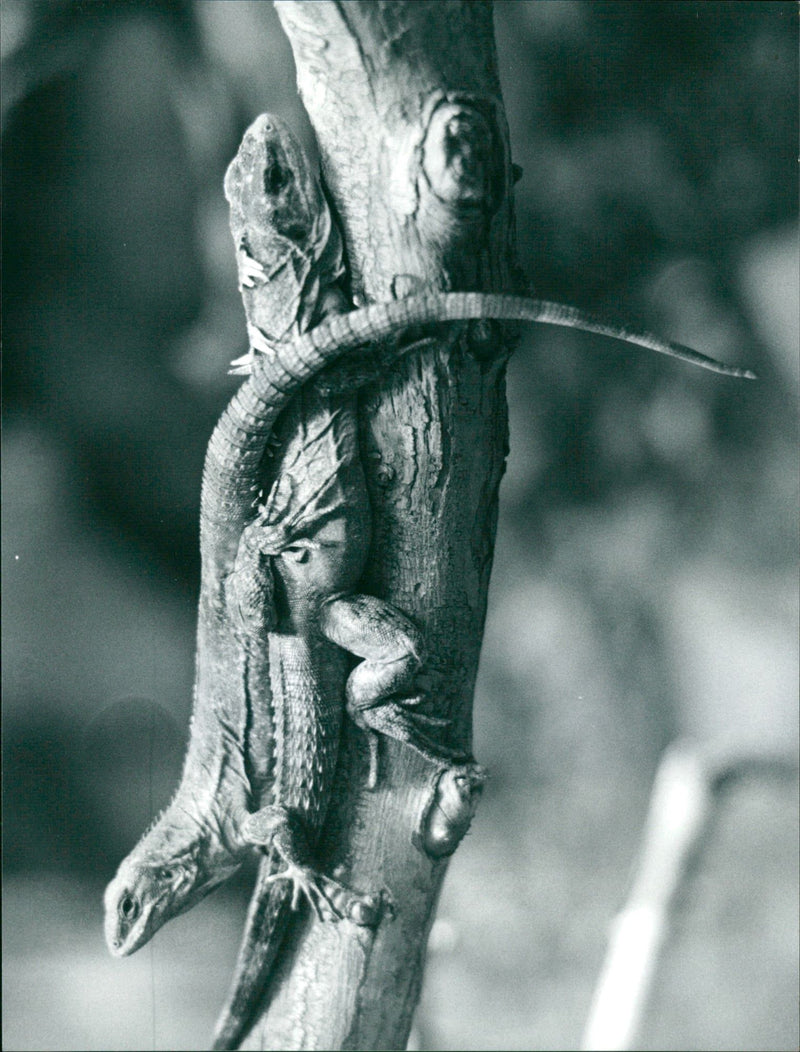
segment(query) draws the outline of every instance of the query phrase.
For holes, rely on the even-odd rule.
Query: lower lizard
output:
[[[340,351],[332,342],[328,351],[287,362],[277,355],[262,363],[233,398],[210,439],[204,471],[201,510],[202,579],[199,614],[196,689],[189,746],[177,795],[125,860],[106,892],[106,937],[112,953],[125,956],[142,946],[166,920],[189,908],[234,871],[255,846],[266,850],[262,874],[271,891],[262,901],[275,904],[264,927],[282,929],[276,917],[305,896],[320,914],[373,923],[374,900],[354,894],[311,870],[309,854],[327,807],[336,760],[346,674],[341,644],[364,659],[351,679],[350,704],[371,709],[385,699],[381,727],[439,761],[455,752],[428,744],[423,729],[441,722],[414,711],[420,697],[414,682],[421,640],[409,621],[378,598],[353,595],[369,546],[369,508],[358,452],[352,394],[329,395],[306,382]],[[287,348],[323,310],[346,305],[335,285],[341,271],[339,238],[318,183],[284,125],[276,119],[260,118],[247,134],[226,178],[249,329]],[[268,498],[256,511],[264,473],[264,455],[270,440],[276,440]]]

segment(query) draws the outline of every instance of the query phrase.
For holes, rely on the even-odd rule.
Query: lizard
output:
[[[248,645],[248,639],[275,626],[274,610],[265,588],[272,580],[269,561],[301,565],[312,550],[290,544],[287,519],[283,531],[272,529],[272,555],[252,554],[247,542],[265,523],[255,508],[261,481],[261,466],[277,418],[317,365],[290,378],[279,360],[265,367],[236,393],[211,436],[204,464],[200,522],[201,574],[195,686],[190,738],[177,794],[121,864],[105,893],[105,935],[113,955],[126,956],[144,945],[167,920],[191,907],[238,868],[254,844],[248,818],[269,796],[269,787],[294,760],[274,724],[268,648]],[[309,288],[319,286],[319,273],[330,269],[333,283],[341,268],[341,242],[316,184],[284,179],[296,169],[291,157],[298,148],[280,122],[265,119],[246,134],[238,158],[252,160],[260,175],[256,185],[238,178],[242,164],[234,162],[226,178],[227,194],[241,205],[231,221],[241,226],[245,209],[250,248],[274,274],[253,297],[252,315],[285,337],[311,323],[303,314],[319,299]],[[293,855],[286,863],[293,886],[293,903],[300,889],[317,907],[336,889],[333,882],[322,883],[298,858],[303,854],[302,834],[286,812],[274,808],[263,814],[261,835]],[[316,543],[311,568],[316,573],[340,547],[358,574],[365,544],[359,540],[361,504],[357,501],[345,545]],[[316,724],[323,728],[320,755],[330,757],[323,775],[330,779],[340,714],[317,713]],[[304,655],[284,636],[275,655],[287,681],[302,672]],[[239,247],[240,281],[245,296],[253,286],[253,257]],[[322,477],[317,493],[308,493],[309,513],[337,483]],[[313,738],[314,725],[292,728],[292,742]],[[276,484],[272,504],[287,497]],[[335,664],[340,654],[331,647],[330,664]],[[253,199],[242,205],[243,198],[251,191]]]
[[[421,728],[443,722],[414,711],[420,695],[397,701],[421,665],[421,636],[408,619],[375,597],[352,594],[368,554],[369,509],[357,445],[353,394],[328,394],[305,382],[339,349],[334,341],[324,355],[288,365],[280,355],[263,362],[233,398],[211,436],[204,466],[201,500],[201,578],[195,691],[189,746],[176,796],[121,864],[105,895],[107,944],[114,956],[126,956],[144,945],[166,921],[191,907],[237,869],[249,850],[263,848],[260,943],[276,948],[288,908],[297,908],[303,895],[319,915],[369,924],[375,920],[374,898],[353,893],[311,867],[311,848],[325,813],[336,761],[346,672],[342,642],[364,660],[351,680],[350,698],[372,707],[382,700],[390,711],[381,727],[434,758]],[[341,273],[341,242],[317,179],[285,124],[264,114],[248,131],[225,179],[249,332],[287,346],[325,310],[346,303],[336,284]],[[255,510],[262,485],[265,454],[274,442],[268,499]],[[440,746],[437,759],[454,754]],[[262,937],[267,927],[277,938]]]
[[[206,458],[201,506],[202,581],[198,633],[198,668],[190,743],[178,794],[124,863],[107,892],[107,935],[111,951],[123,956],[145,943],[166,919],[188,908],[230,874],[255,844],[268,849],[247,927],[264,933],[264,917],[298,905],[301,891],[320,915],[341,916],[337,902],[350,897],[352,916],[370,916],[374,903],[313,872],[308,863],[311,843],[326,810],[342,706],[336,690],[313,680],[342,663],[332,643],[364,658],[346,681],[347,710],[364,729],[398,737],[440,763],[447,751],[427,748],[413,697],[404,705],[387,697],[409,687],[421,665],[421,638],[407,619],[374,597],[353,595],[368,550],[369,508],[358,461],[351,391],[331,409],[329,395],[309,381],[347,350],[393,338],[397,354],[415,347],[397,342],[396,335],[426,324],[482,318],[538,321],[599,332],[732,375],[751,376],[750,372],[717,363],[689,349],[591,317],[571,307],[528,298],[481,293],[427,293],[350,312],[339,287],[341,249],[319,186],[302,204],[290,190],[308,183],[306,163],[286,128],[274,118],[260,118],[247,134],[225,181],[230,203],[242,204],[237,251],[251,343],[252,376],[237,393],[214,431]],[[276,473],[267,503],[253,515],[265,450],[287,405],[296,451],[306,445],[320,404],[329,419],[310,444],[340,444],[327,472],[314,469],[320,484],[300,502],[280,488],[291,473]],[[317,782],[317,797],[302,783],[299,806],[262,805],[274,768],[292,769],[297,785],[309,776],[308,759],[327,768]],[[253,220],[253,206],[266,204],[266,234]],[[300,698],[303,716],[289,728],[285,718]],[[283,711],[284,727],[270,726],[269,708]],[[272,690],[285,695],[277,706],[264,685],[267,666]],[[282,229],[276,226],[276,201],[282,203]],[[373,743],[369,781],[376,777]],[[290,880],[292,889],[274,887],[278,880]],[[287,865],[277,872],[275,854]],[[280,618],[273,599],[280,593]],[[243,953],[255,943],[246,936]]]
[[[334,345],[339,353],[378,342],[425,323],[488,317],[549,322],[610,335],[729,374],[745,376],[747,372],[719,364],[687,348],[592,317],[570,306],[522,297],[496,296],[479,293],[430,293],[345,313],[341,296],[334,304],[333,285],[321,282],[312,289],[319,301],[327,298],[332,307],[327,318],[287,343],[251,321],[248,329],[252,345],[247,355],[232,364],[232,372],[246,373],[258,368],[259,362],[300,352],[303,359],[317,352],[321,367]],[[383,655],[382,673],[388,673],[393,663],[412,662],[396,682],[376,690],[376,665],[364,660],[349,677],[346,690],[348,714],[369,734],[370,762],[368,785],[374,786],[377,778],[377,732],[400,738],[418,749],[422,735],[407,705],[387,704],[386,698],[400,683],[407,685],[422,643],[409,623],[397,623],[398,613],[370,596],[345,596],[341,593],[311,612],[323,636],[362,657]],[[261,863],[229,998],[217,1024],[214,1049],[236,1047],[276,954],[276,899],[272,866],[267,858]],[[257,627],[260,608],[271,608],[271,601],[252,600],[250,590],[258,575],[252,560],[280,549],[269,537],[268,523],[277,517],[263,506],[263,521],[247,526],[240,545],[241,578],[247,598],[240,606],[250,610],[250,624]],[[352,452],[346,460],[339,452],[333,475],[339,485],[344,474],[352,472],[347,499],[368,509],[366,493]],[[352,393],[344,400],[320,394],[312,380],[296,399],[323,401],[322,415],[329,421],[334,412],[355,418]],[[292,435],[305,434],[315,413],[295,405],[287,428]],[[265,279],[264,269],[249,255],[245,229],[241,269],[254,284]],[[294,178],[299,184],[311,178],[293,144]],[[260,649],[265,625],[249,634],[255,650]],[[275,476],[280,483],[292,472],[285,467],[289,455],[284,448],[282,470]],[[321,540],[306,537],[297,550],[307,551]],[[298,459],[306,458],[305,471],[309,473],[307,444],[301,443]],[[443,759],[420,747],[420,751],[441,765]],[[342,588],[346,579],[341,575],[328,589]],[[361,521],[359,540],[367,536],[368,522]],[[288,603],[296,622],[297,597]],[[285,667],[285,661],[272,660],[269,668]],[[380,638],[388,626],[393,626],[390,637]],[[304,316],[313,319],[312,303]],[[287,365],[287,373],[294,374],[294,366]],[[311,808],[319,816],[324,809]],[[289,735],[279,736],[285,744]]]

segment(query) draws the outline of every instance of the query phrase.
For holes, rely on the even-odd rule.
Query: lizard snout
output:
[[[141,925],[144,912],[144,899],[133,890],[133,886],[128,881],[122,882],[119,877],[108,886],[105,898],[106,915],[105,920],[105,936],[108,947],[112,955],[116,957],[127,956],[137,948],[141,940],[136,937],[134,930]]]

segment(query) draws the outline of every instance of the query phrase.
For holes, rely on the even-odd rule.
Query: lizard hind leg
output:
[[[318,876],[309,864],[310,850],[299,820],[290,810],[280,805],[268,805],[248,816],[242,827],[242,835],[251,843],[275,850],[286,867],[266,877],[265,884],[287,879],[292,885],[291,909],[298,910],[302,895],[306,898],[319,919],[323,920],[325,906],[336,920],[342,915],[329,899],[322,887]]]
[[[363,659],[349,676],[346,689],[348,714],[358,726],[367,732],[370,751],[368,787],[374,788],[377,783],[378,735],[384,735],[403,742],[435,764],[440,765],[462,755],[460,751],[451,749],[432,738],[431,732],[447,725],[451,721],[418,711],[420,705],[427,700],[423,689],[423,636],[409,619],[393,606],[373,596],[360,594],[333,598],[323,606],[318,624],[328,639]]]

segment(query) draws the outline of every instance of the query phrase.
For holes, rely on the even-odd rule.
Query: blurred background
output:
[[[581,334],[529,328],[508,370],[511,439],[475,712],[475,754],[492,774],[471,834],[452,861],[434,930],[414,1042],[425,1049],[576,1049],[615,914],[626,899],[659,756],[678,737],[726,750],[733,763],[691,868],[682,884],[638,1038],[640,1049],[788,1049],[797,1047],[797,779],[779,758],[797,754],[798,282],[797,217],[797,28],[793,3],[498,2],[495,29],[515,161],[526,171],[516,190],[520,260],[539,295],[618,315],[759,373],[757,384],[727,379]],[[171,924],[131,960],[112,961],[102,941],[101,889],[178,782],[188,723],[193,675],[199,481],[206,440],[234,385],[226,365],[247,349],[221,178],[245,127],[263,109],[282,114],[311,141],[295,88],[291,52],[268,2],[37,2],[2,0],[5,404],[3,454],[4,905],[3,1044],[6,1049],[204,1049],[233,968],[248,891],[247,874]]]

